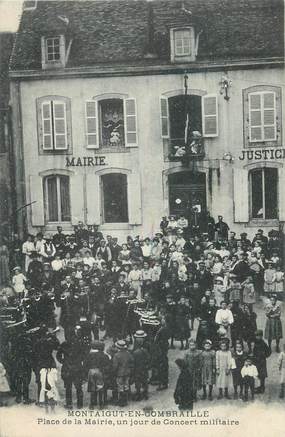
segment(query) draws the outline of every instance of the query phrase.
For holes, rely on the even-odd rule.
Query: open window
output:
[[[112,173],[101,176],[102,204],[103,219],[103,223],[128,223],[128,198],[127,175],[119,173]]]
[[[251,209],[251,218],[258,220],[258,219],[263,220],[278,219],[278,170],[275,168],[271,168],[267,167],[265,168],[261,168],[255,169],[250,172],[250,177]]]
[[[137,147],[138,142],[137,137],[136,101],[131,98],[126,99],[116,98],[111,98],[109,99],[103,99],[98,101],[94,100],[87,101],[85,106],[86,118],[86,140],[88,148],[110,148]]]

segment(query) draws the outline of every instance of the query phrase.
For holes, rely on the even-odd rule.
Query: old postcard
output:
[[[284,435],[285,392],[284,293],[285,237],[284,56],[284,0],[32,0],[0,0],[0,437],[123,435],[167,435],[280,437]]]

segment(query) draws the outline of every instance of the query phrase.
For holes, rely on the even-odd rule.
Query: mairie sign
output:
[[[65,166],[68,167],[91,167],[104,166],[108,164],[105,161],[106,157],[104,156],[96,156],[88,157],[90,156],[86,156],[82,157],[66,157],[66,161]]]

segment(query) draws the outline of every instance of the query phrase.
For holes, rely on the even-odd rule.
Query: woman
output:
[[[35,251],[35,246],[34,244],[32,235],[28,235],[27,240],[23,243],[22,250],[23,255],[25,255],[25,272],[29,271],[28,270],[28,267],[30,263],[32,260],[31,254]]]
[[[8,285],[9,279],[10,279],[9,266],[9,253],[8,248],[4,243],[2,239],[0,241],[0,285]]]
[[[241,334],[242,340],[246,342],[248,346],[249,353],[251,353],[255,339],[255,333],[257,329],[257,325],[256,322],[257,316],[255,312],[253,312],[250,306],[246,304],[244,304],[242,308],[242,325]]]
[[[121,265],[131,264],[130,257],[130,250],[128,248],[127,244],[122,244],[122,249],[119,253],[118,257],[118,261],[122,264]]]
[[[277,300],[277,296],[273,295],[270,299],[270,303],[266,306],[265,311],[266,317],[267,317],[265,329],[265,337],[268,341],[268,345],[271,351],[271,346],[272,340],[276,340],[276,352],[280,352],[279,344],[282,337],[283,339],[282,328],[282,323],[280,318],[281,316],[281,307]]]

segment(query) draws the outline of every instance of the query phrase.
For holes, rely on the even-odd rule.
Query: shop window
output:
[[[127,187],[127,175],[118,173],[114,173],[110,174],[104,175],[101,178],[102,189],[103,211],[103,223],[128,223],[128,210]]]
[[[264,220],[269,219],[278,219],[278,172],[276,168],[264,168],[262,169],[257,169],[250,172],[251,194],[251,219],[262,219]]]
[[[40,151],[46,153],[60,153],[68,151],[71,153],[71,110],[70,99],[68,98],[57,96],[53,96],[49,97],[44,97],[37,100],[38,118],[38,131]]]
[[[172,62],[187,62],[194,61],[196,56],[195,51],[195,39],[194,28],[181,28],[183,29],[177,28],[179,29],[171,29],[170,32],[171,54],[171,58]]]
[[[108,148],[137,147],[137,131],[136,108],[136,104],[135,99],[131,98],[126,99],[116,98],[111,98],[98,101],[92,100],[86,102],[86,126],[87,148]]]
[[[57,175],[53,175],[45,178],[44,183],[44,190],[45,208],[46,220],[48,223],[53,222],[71,222],[70,197],[70,182],[68,176]]]
[[[255,86],[244,91],[244,111],[245,117],[244,121],[245,143],[245,147],[251,146],[255,147],[273,145],[281,145],[281,91],[279,87],[265,86]]]

